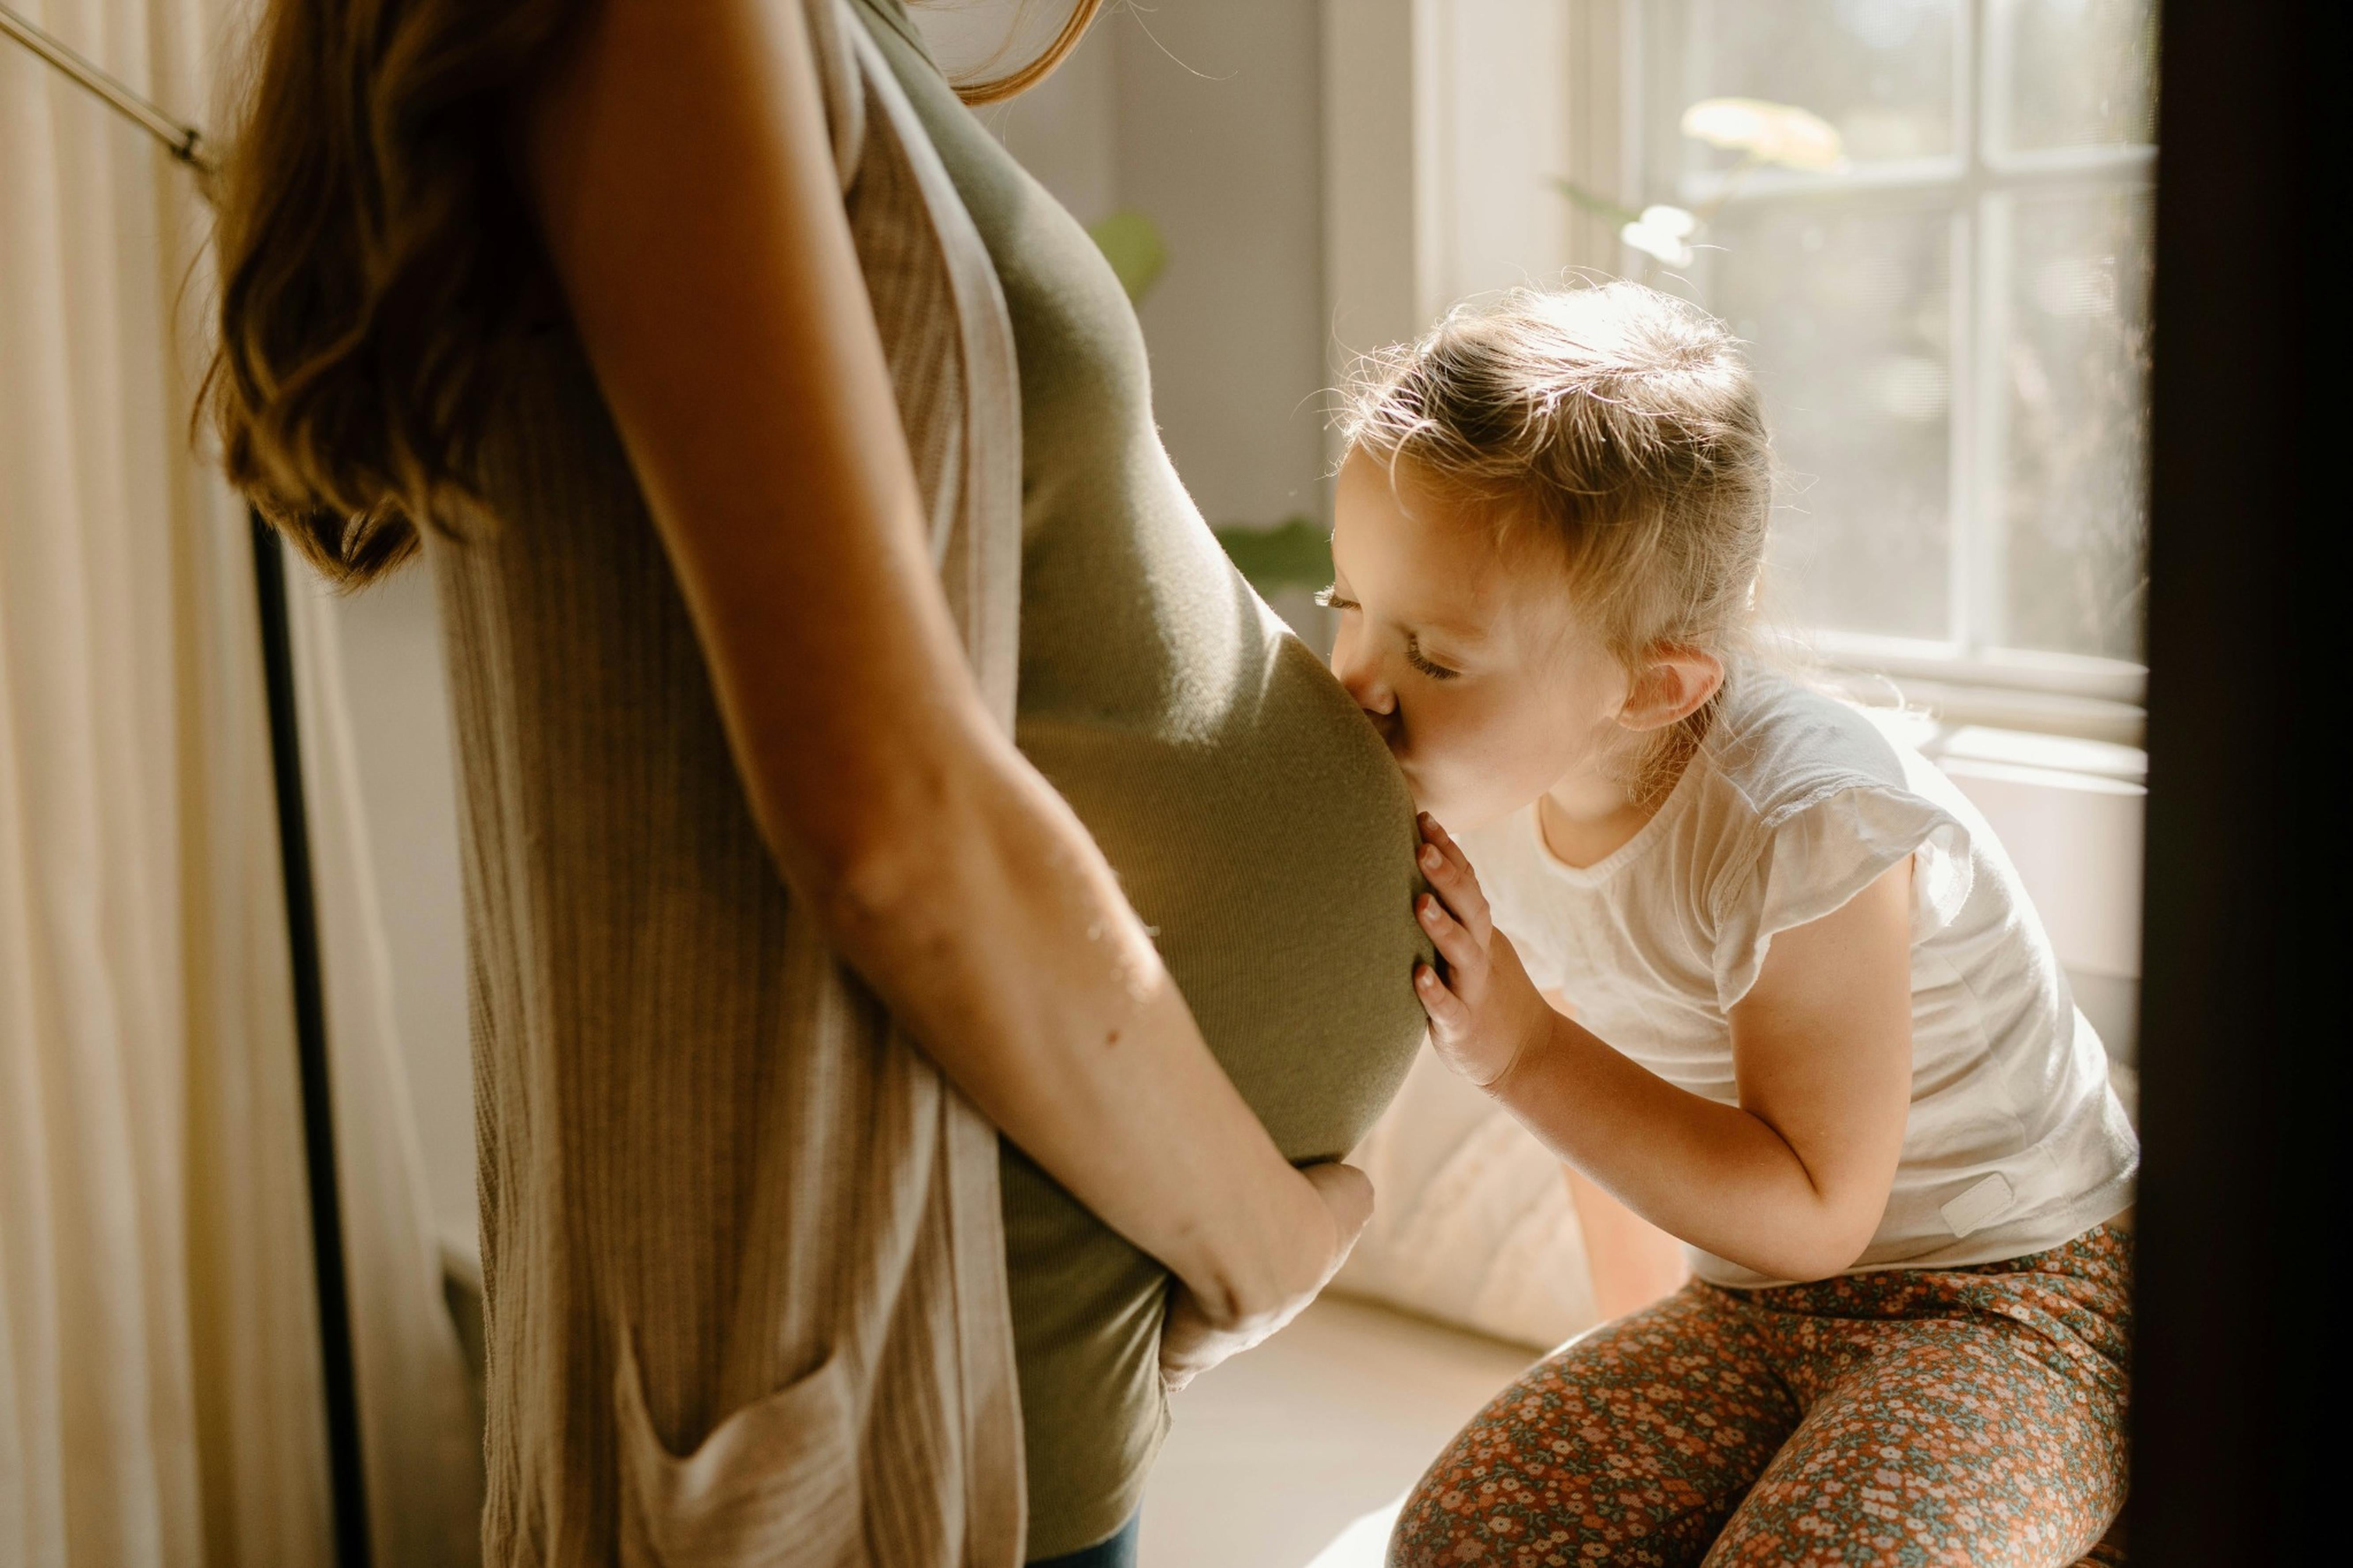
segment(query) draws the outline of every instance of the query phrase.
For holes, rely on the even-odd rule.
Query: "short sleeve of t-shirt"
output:
[[[1945,809],[1918,795],[1867,777],[1852,776],[1827,783],[1757,820],[1746,852],[1718,883],[1715,969],[1718,1003],[1727,1012],[1753,988],[1775,935],[1831,914],[1907,857],[1914,858],[1914,942],[1947,925],[1967,900],[1972,873],[1966,827]]]

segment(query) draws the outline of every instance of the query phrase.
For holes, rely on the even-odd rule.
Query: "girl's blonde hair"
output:
[[[1409,464],[1417,477],[1486,514],[1499,530],[1535,529],[1558,552],[1577,605],[1630,670],[1662,646],[1691,647],[1727,659],[1744,645],[1766,544],[1773,469],[1758,392],[1729,330],[1696,307],[1638,284],[1618,281],[1556,289],[1523,289],[1455,309],[1419,341],[1366,357],[1350,392],[1342,420],[1345,442],[1392,468]],[[1705,708],[1683,723],[1694,742],[1709,716]]]

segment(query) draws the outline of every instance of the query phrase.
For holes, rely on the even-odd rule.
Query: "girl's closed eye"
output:
[[[1407,640],[1407,658],[1409,665],[1419,671],[1435,679],[1447,680],[1457,678],[1461,672],[1430,660],[1422,651],[1416,636],[1409,634]]]
[[[1407,662],[1418,671],[1434,679],[1444,680],[1455,679],[1461,672],[1431,660],[1421,649],[1417,634],[1409,633],[1406,641]],[[1335,584],[1318,590],[1314,596],[1314,602],[1322,607],[1343,613],[1361,609],[1361,604],[1344,595]]]

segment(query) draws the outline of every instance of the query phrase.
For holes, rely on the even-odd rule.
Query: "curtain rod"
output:
[[[145,98],[5,5],[0,5],[0,32],[16,40],[151,134],[176,160],[189,166],[198,176],[200,188],[209,195],[209,181],[218,172],[198,127],[175,120]]]

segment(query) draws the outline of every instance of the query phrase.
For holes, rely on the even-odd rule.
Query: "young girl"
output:
[[[1778,674],[1743,651],[1771,505],[1769,453],[1756,389],[1721,324],[1659,293],[1620,282],[1463,309],[1380,367],[1352,411],[1335,532],[1335,671],[1386,737],[1424,809],[1420,916],[1444,963],[1416,972],[1436,1049],[1592,1181],[1687,1246],[1696,1279],[1668,1299],[1572,1342],[1497,1396],[1432,1465],[1399,1516],[1392,1563],[2067,1563],[2095,1546],[2125,1497],[2130,1194],[2137,1151],[2105,1064],[2014,871],[1981,817],[1936,769],[1851,709]]]

